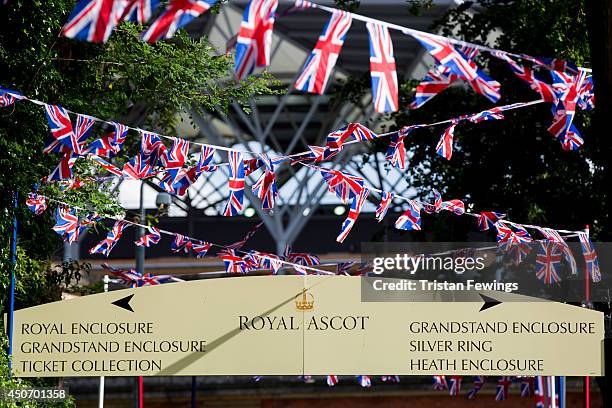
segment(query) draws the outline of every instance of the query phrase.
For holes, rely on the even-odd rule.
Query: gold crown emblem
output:
[[[295,304],[297,309],[303,311],[312,310],[314,307],[314,298],[312,294],[308,292],[306,288],[304,288],[301,294],[295,297]]]

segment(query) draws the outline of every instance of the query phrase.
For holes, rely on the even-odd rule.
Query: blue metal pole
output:
[[[10,296],[8,322],[8,331],[9,347],[8,351],[9,355],[9,376],[12,374],[12,355],[13,335],[14,315],[15,293],[15,277],[16,255],[17,227],[18,228],[17,216],[18,202],[18,193],[15,191],[14,196],[13,228],[13,234],[11,248],[10,275],[11,273],[10,282]]]

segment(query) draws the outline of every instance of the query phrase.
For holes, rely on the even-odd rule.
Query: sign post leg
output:
[[[12,356],[14,316],[15,294],[15,286],[16,250],[17,232],[18,224],[17,220],[18,198],[18,193],[15,191],[14,196],[13,229],[13,233],[11,246],[10,265],[10,299],[9,304],[8,327],[8,334],[9,346],[8,350],[9,358],[9,376],[12,376]]]

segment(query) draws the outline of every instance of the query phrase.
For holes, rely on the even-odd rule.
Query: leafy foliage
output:
[[[277,83],[266,73],[239,82],[231,76],[232,56],[218,55],[205,39],[191,39],[181,31],[171,40],[150,45],[138,39],[141,28],[125,22],[118,28],[107,44],[91,44],[60,37],[61,28],[75,4],[76,0],[58,0],[40,1],[13,0],[0,11],[0,85],[23,93],[44,102],[61,105],[69,110],[173,135],[180,113],[191,109],[226,110],[233,102],[248,110],[248,102],[259,95],[272,94]],[[9,239],[12,235],[12,220],[15,213],[19,221],[19,254],[16,267],[18,307],[24,307],[59,299],[61,291],[74,291],[81,277],[88,272],[88,265],[70,263],[53,266],[48,260],[59,254],[62,244],[52,229],[52,211],[48,210],[43,216],[34,216],[23,204],[27,194],[38,184],[43,194],[86,208],[94,208],[100,212],[117,214],[116,195],[111,186],[99,183],[92,177],[98,172],[86,158],[77,159],[75,172],[84,184],[80,189],[71,189],[55,184],[39,184],[59,162],[59,154],[43,155],[42,151],[49,134],[43,107],[25,102],[18,102],[13,106],[1,109],[0,116],[0,171],[4,175],[0,182],[0,251],[0,263],[3,271],[9,271]],[[7,310],[8,274],[3,273],[0,279],[2,311]],[[122,161],[134,153],[138,138],[130,132]],[[0,386],[7,384],[6,354],[2,353]],[[93,138],[110,129],[98,124],[94,126]],[[13,192],[18,192],[19,206],[13,210]]]

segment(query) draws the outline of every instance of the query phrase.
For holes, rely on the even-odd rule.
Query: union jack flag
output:
[[[197,258],[203,258],[210,249],[212,246],[212,244],[208,242],[202,241],[192,241],[192,249],[196,255]]]
[[[146,31],[142,34],[141,38],[149,43],[153,43],[161,39],[167,39],[172,37],[176,31],[186,25],[191,21],[206,11],[218,1],[216,0],[171,0],[165,10],[157,17]]]
[[[507,376],[502,376],[498,381],[496,391],[496,395],[495,400],[498,401],[506,400],[508,398],[509,392],[509,388],[512,383],[512,378]]]
[[[264,167],[264,172],[260,177],[252,188],[253,193],[262,201],[262,209],[267,210],[273,209],[275,199],[278,194],[275,178],[274,166],[272,161],[268,155],[264,153],[258,154],[258,162],[262,163]]]
[[[447,127],[443,133],[436,147],[436,153],[450,161],[453,151],[453,140],[455,128],[460,121],[453,119],[450,126]]]
[[[14,104],[16,100],[26,99],[22,94],[16,91],[0,87],[0,107],[6,107]]]
[[[272,32],[275,19],[275,15],[278,4],[278,0],[251,0],[244,11],[242,23],[237,38],[235,61],[235,72],[237,79],[241,80],[253,72],[255,67],[264,67],[270,65],[270,51],[272,40]]]
[[[423,80],[416,86],[415,98],[413,102],[409,105],[409,109],[418,109],[435,96],[451,85],[454,82],[458,79],[458,76],[453,74],[447,69],[440,65],[437,66],[428,71]]]
[[[586,110],[590,110],[594,109],[595,105],[594,85],[592,76],[588,75],[585,79],[579,90],[579,98],[577,102],[581,109]]]
[[[327,375],[326,378],[327,385],[331,387],[331,386],[335,386],[338,382],[339,381],[338,376],[334,375]]]
[[[174,233],[175,237],[171,245],[171,250],[175,253],[181,252],[188,253],[191,248],[192,248],[192,244],[191,240],[187,237],[183,235],[179,234],[175,234]]]
[[[521,397],[529,397],[533,395],[535,378],[527,376],[527,377],[523,376],[525,377],[519,377],[518,379],[520,387],[520,393]]]
[[[196,172],[198,175],[204,172],[212,172],[217,170],[218,166],[210,164],[214,156],[216,150],[209,146],[202,146],[201,151],[196,170]]]
[[[558,270],[562,257],[561,249],[558,243],[549,241],[547,242],[538,242],[538,252],[536,258],[536,277],[544,283],[546,284],[557,283],[560,281]]]
[[[319,94],[323,94],[330,76],[333,70],[344,42],[347,33],[350,28],[352,21],[352,16],[349,12],[338,10],[334,10],[320,37],[312,52],[306,61],[302,71],[295,83],[295,89],[307,92]]]
[[[556,98],[552,86],[538,79],[533,69],[516,63],[513,59],[504,52],[500,51],[494,51],[490,54],[508,63],[511,69],[516,76],[529,84],[530,88],[539,93],[542,99],[548,102],[554,102]]]
[[[159,137],[159,136],[153,133],[142,131],[141,134],[140,154],[124,165],[123,171],[127,178],[131,178],[140,179],[154,174],[154,168],[157,166],[159,159],[167,154],[167,149]]]
[[[590,275],[592,282],[601,282],[601,275],[598,258],[596,252],[590,239],[587,233],[579,233],[578,236],[581,244],[583,257],[585,262],[586,273]]]
[[[420,206],[415,202],[409,199],[408,203],[409,207],[395,222],[395,228],[402,230],[421,230],[421,225]]]
[[[243,209],[243,201],[245,180],[244,171],[244,166],[241,153],[236,151],[232,151],[228,153],[229,165],[229,176],[228,181],[229,195],[227,203],[223,213],[224,216],[234,216],[240,214]]]
[[[108,233],[105,239],[89,250],[89,254],[100,253],[108,257],[108,256],[122,235],[124,230],[131,225],[128,221],[119,220],[121,221],[116,221],[112,228]]]
[[[80,0],[76,5],[62,31],[65,37],[92,42],[106,42],[117,24],[124,10],[125,2],[112,0]]]
[[[163,166],[167,169],[172,169],[181,168],[185,163],[187,157],[189,153],[189,143],[187,140],[174,137],[172,139],[173,143],[171,149],[164,155],[160,157],[161,162]]]
[[[169,169],[159,184],[165,191],[172,194],[176,194],[181,196],[185,194],[188,188],[197,180],[198,176],[195,166],[188,169],[182,168]]]
[[[355,264],[355,262],[349,261],[345,262],[339,262],[336,266],[336,275],[350,275],[349,271]]]
[[[390,192],[382,192],[381,200],[379,205],[376,210],[375,217],[378,222],[381,222],[385,216],[394,198],[394,194]]]
[[[366,375],[358,375],[357,378],[358,381],[361,386],[362,387],[367,388],[371,387],[372,383],[371,381],[371,377]]]
[[[499,213],[495,212],[481,212],[478,218],[478,226],[481,231],[484,231],[495,226],[496,223],[501,219],[505,218],[506,214]]]
[[[314,7],[313,3],[307,0],[296,0],[293,6],[285,10],[280,16],[284,16],[292,14],[299,11],[302,11],[308,8],[312,8]]]
[[[318,265],[321,263],[319,257],[313,254],[292,252],[290,245],[285,248],[285,258],[288,262],[293,263],[294,268],[300,273],[305,275],[308,274],[307,270],[300,267],[300,265],[310,267]]]
[[[502,108],[498,107],[493,108],[489,109],[470,116],[466,119],[473,123],[479,123],[483,121],[494,120],[500,120],[505,118],[503,112]]]
[[[282,258],[277,255],[268,253],[255,251],[250,251],[251,254],[258,259],[258,267],[262,269],[271,269],[275,275],[282,266],[283,262]]]
[[[359,193],[353,200],[351,204],[351,207],[347,216],[341,227],[341,231],[336,240],[337,242],[342,243],[346,238],[350,232],[354,225],[361,211],[363,205],[370,191],[366,188],[363,188]]]
[[[437,376],[433,376],[433,388],[436,390],[444,390],[448,388],[448,383],[447,385],[446,377],[442,375],[435,375]]]
[[[97,139],[88,146],[84,153],[94,154],[98,156],[110,158],[119,153],[122,148],[127,136],[128,127],[122,124],[113,122],[114,131],[104,136],[103,138]]]
[[[363,141],[377,139],[377,135],[365,126],[359,123],[349,123],[348,125],[343,127],[328,134],[326,141],[325,151],[322,159],[328,159],[339,153],[342,149],[345,142],[350,138],[355,141]]]
[[[138,246],[151,247],[149,246],[158,244],[161,238],[161,233],[159,229],[153,226],[148,226],[147,228],[149,232],[138,239],[134,243]]]
[[[306,161],[312,162],[314,163],[318,163],[324,160],[324,158],[332,158],[335,154],[330,155],[326,157],[326,147],[308,145],[308,152],[300,153],[290,156],[289,157],[293,158],[291,163],[292,165]]]
[[[351,175],[338,170],[319,168],[318,169],[327,183],[329,191],[335,193],[337,197],[341,199],[346,205],[352,199],[358,196],[364,188],[364,182],[363,178]]]
[[[555,230],[550,228],[540,227],[536,227],[544,236],[547,240],[555,242],[559,244],[559,248],[563,253],[565,258],[569,263],[572,274],[577,274],[577,267],[576,262],[570,249],[561,235]]]
[[[100,265],[111,274],[117,277],[121,283],[123,283],[132,287],[137,287],[174,282],[181,282],[184,280],[168,275],[153,275],[149,273],[143,275],[133,269],[127,270],[115,268],[105,263]]]
[[[448,74],[453,74],[469,82],[473,89],[478,93],[486,97],[493,102],[497,102],[500,97],[500,84],[487,76],[477,68],[475,63],[468,56],[468,50],[458,51],[450,42],[443,38],[423,33],[411,33],[430,53],[437,62],[448,70]],[[469,52],[474,56],[477,50],[469,48]]]
[[[73,243],[77,241],[79,234],[79,219],[75,210],[63,206],[56,209],[55,219],[56,223],[52,229],[63,238],[65,242]]]
[[[400,377],[397,375],[387,375],[385,376],[381,376],[381,380],[384,382],[390,382],[399,383],[400,381]]]
[[[238,256],[235,250],[231,249],[227,249],[218,255],[223,261],[225,265],[227,273],[239,273],[243,274],[249,272],[250,268],[248,264],[242,257]]]
[[[92,154],[91,153],[88,157],[103,168],[115,175],[121,177],[123,174],[121,170],[112,164],[108,162],[96,155]]]
[[[406,164],[406,153],[405,149],[404,138],[414,129],[421,126],[416,125],[414,126],[407,126],[392,134],[389,147],[386,154],[386,159],[390,162],[392,166],[400,169],[404,169]]]
[[[468,399],[474,399],[476,395],[482,388],[486,382],[486,377],[482,376],[475,376],[474,379],[473,384],[473,388],[469,391],[467,395]]]
[[[534,392],[536,399],[536,408],[548,408],[547,399],[546,389],[543,376],[537,376],[535,380],[534,388]]]
[[[79,146],[77,138],[74,132],[70,118],[67,111],[63,108],[56,105],[45,105],[45,112],[52,135],[54,139],[45,146],[44,153],[58,152],[62,152],[66,153],[72,151],[79,153]]]
[[[552,109],[553,115],[553,121],[547,130],[560,141],[564,150],[576,150],[584,143],[578,130],[572,122],[575,116],[576,105],[579,98],[579,91],[586,78],[586,72],[582,71],[574,77],[561,72],[551,71],[553,79],[553,87],[558,100]]]
[[[515,225],[513,230],[510,226],[506,225],[503,221],[499,221],[494,224],[497,231],[497,240],[503,248],[503,244],[518,244],[525,243],[533,241],[532,240],[528,232],[523,228]]]
[[[154,12],[156,11],[160,4],[160,0],[128,0],[123,13],[120,19],[122,21],[130,21],[138,24],[143,25],[150,20]]]
[[[459,396],[460,394],[461,385],[462,381],[462,377],[460,376],[450,376],[448,380],[450,384],[449,389],[449,395],[454,396]]]
[[[371,75],[373,99],[375,111],[381,113],[390,112],[394,112],[398,110],[398,84],[395,61],[393,53],[393,46],[390,34],[388,28],[381,24],[370,22],[366,24],[369,33],[370,55],[370,71]]]
[[[465,207],[464,203],[460,200],[454,199],[447,201],[443,201],[440,193],[435,189],[433,189],[434,197],[434,204],[423,203],[424,209],[428,214],[437,213],[443,210],[451,211],[457,215],[462,215],[465,211]]]
[[[26,203],[29,209],[37,215],[41,215],[47,208],[47,202],[46,197],[33,193],[29,193]]]

